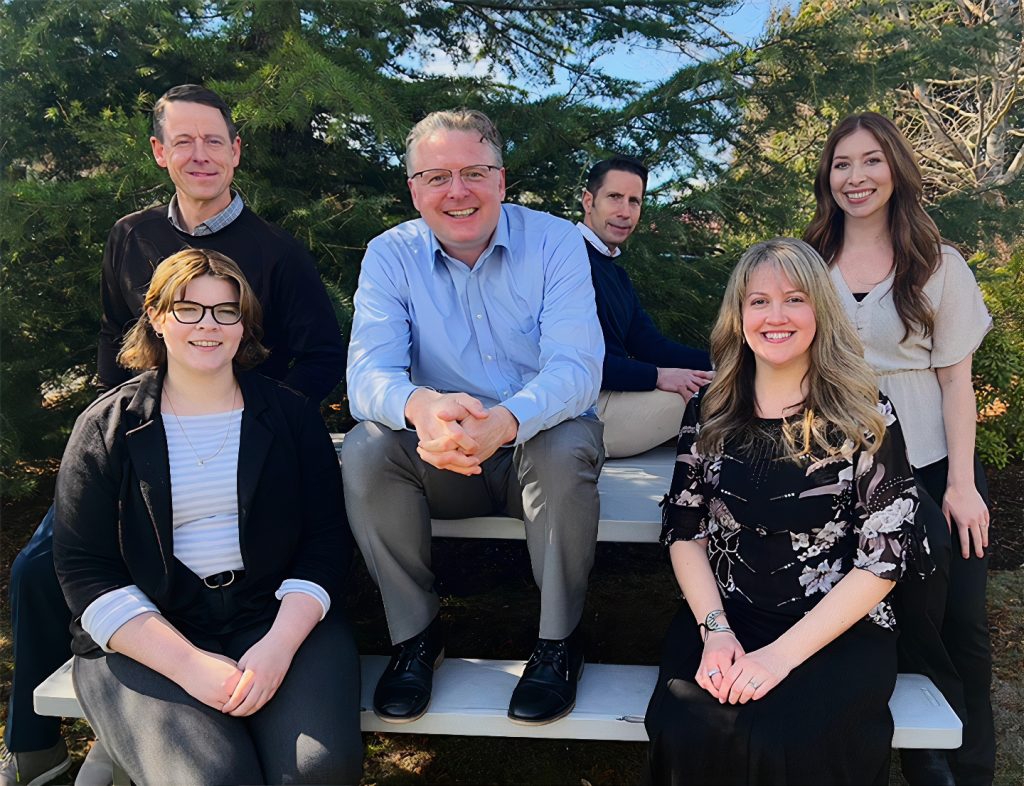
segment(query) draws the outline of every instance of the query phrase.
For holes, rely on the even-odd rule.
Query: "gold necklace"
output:
[[[211,455],[204,458],[199,456],[180,420],[176,413],[174,406],[166,386],[163,391],[164,395],[167,399],[169,406],[182,434],[195,457],[198,467],[204,467],[206,463],[217,457],[221,452],[225,446],[232,427],[230,413],[234,411],[238,388],[236,384],[233,389],[232,401],[229,411],[228,423],[221,443],[217,450]]]

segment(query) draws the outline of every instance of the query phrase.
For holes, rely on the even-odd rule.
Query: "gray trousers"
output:
[[[236,718],[213,709],[193,698],[175,683],[134,660],[116,653],[93,658],[76,656],[73,671],[74,686],[89,722],[106,748],[136,784],[207,784],[358,783],[362,774],[362,742],[359,724],[359,662],[351,631],[340,614],[331,613],[316,626],[298,650],[282,684],[271,701],[250,717]],[[269,624],[234,635],[223,653],[237,659],[269,629]]]
[[[591,417],[580,417],[557,425],[512,448],[503,448],[482,464],[482,475],[468,476],[437,469],[422,461],[416,453],[417,434],[410,431],[394,431],[376,422],[362,422],[346,435],[342,453],[346,505],[351,528],[371,575],[381,591],[392,643],[402,642],[424,631],[440,607],[431,566],[431,518],[452,519],[501,514],[523,519],[534,578],[541,591],[540,638],[563,639],[573,632],[582,616],[589,574],[593,564],[599,514],[597,481],[604,457],[601,422]]]

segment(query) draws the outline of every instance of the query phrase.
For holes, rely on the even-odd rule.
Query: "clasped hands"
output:
[[[518,433],[518,422],[509,410],[500,405],[488,409],[477,399],[466,393],[441,393],[425,388],[419,388],[409,397],[405,410],[406,419],[415,429],[419,438],[417,453],[423,461],[439,469],[452,471],[466,476],[480,474],[481,464],[493,455],[498,448],[513,441]]]
[[[227,714],[237,717],[250,716],[272,699],[288,671],[294,654],[291,648],[275,640],[273,633],[268,633],[245,652],[237,662],[227,656],[197,648],[188,666],[181,684],[188,693],[206,705]]]
[[[775,650],[771,644],[747,654],[732,632],[712,632],[708,633],[696,679],[697,684],[707,691],[721,703],[741,704],[762,698],[787,676],[792,668],[783,656]]]

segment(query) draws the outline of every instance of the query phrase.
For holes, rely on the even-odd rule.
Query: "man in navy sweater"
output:
[[[620,155],[597,163],[589,172],[582,198],[585,219],[577,225],[587,242],[598,313],[606,344],[602,384],[597,413],[605,425],[604,442],[608,458],[632,456],[676,437],[686,403],[695,391],[713,378],[708,352],[684,346],[663,336],[641,304],[626,270],[614,261],[621,255],[621,246],[638,225],[649,171],[638,160]]]
[[[151,146],[155,162],[166,170],[176,189],[170,203],[124,216],[111,230],[102,260],[102,316],[98,348],[98,376],[101,389],[116,386],[132,375],[115,361],[123,338],[140,314],[153,270],[166,257],[188,247],[218,250],[238,263],[262,306],[263,343],[271,355],[258,369],[262,374],[280,380],[317,402],[327,397],[343,376],[346,351],[332,306],[310,254],[290,234],[254,214],[231,188],[234,172],[240,161],[241,143],[225,101],[210,90],[194,84],[171,88],[154,106]],[[35,715],[31,693],[39,683],[70,656],[69,613],[53,570],[52,508],[12,566],[10,585],[15,668],[4,741],[7,750],[0,757],[0,786],[31,783],[40,786],[68,769],[70,761],[57,718]],[[80,785],[110,782],[110,765],[102,765],[101,748],[95,745],[76,782]]]

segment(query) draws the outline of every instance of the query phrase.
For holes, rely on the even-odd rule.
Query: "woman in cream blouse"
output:
[[[865,358],[879,376],[879,388],[892,402],[901,421],[915,475],[942,510],[952,541],[952,554],[948,556],[948,590],[943,527],[928,528],[938,570],[927,581],[908,584],[896,607],[905,611],[901,623],[910,631],[901,647],[901,670],[921,671],[930,675],[964,721],[964,744],[958,751],[903,751],[903,771],[911,783],[987,784],[993,780],[994,736],[990,698],[991,662],[985,603],[989,514],[984,474],[975,454],[976,405],[971,374],[972,357],[992,324],[975,279],[959,251],[942,242],[937,227],[921,206],[922,180],[912,149],[890,120],[873,112],[847,117],[830,133],[820,160],[815,183],[816,215],[803,236],[827,261],[844,306],[865,347]]]

